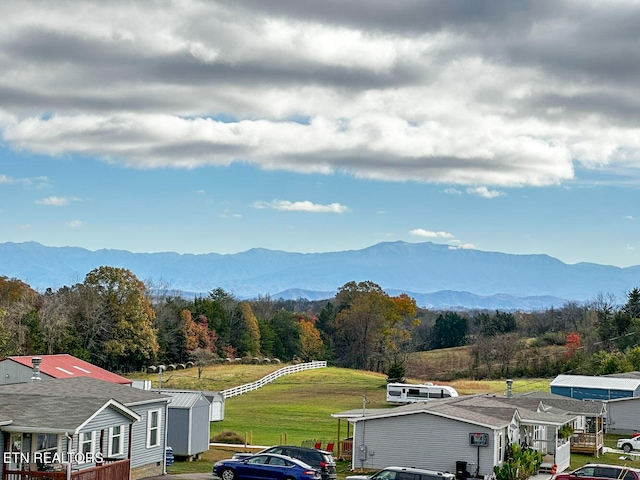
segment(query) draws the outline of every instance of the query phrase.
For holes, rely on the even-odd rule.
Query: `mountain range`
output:
[[[128,251],[107,249],[92,251],[77,247],[48,247],[35,242],[15,243],[0,243],[0,275],[21,280],[40,291],[81,283],[88,272],[100,266],[125,267],[142,280],[165,284],[170,289],[191,297],[205,294],[219,287],[242,299],[268,295],[273,298],[318,300],[332,298],[340,287],[350,281],[359,282],[369,280],[379,285],[390,295],[406,293],[414,298],[420,307],[439,309],[452,308],[518,310],[534,310],[560,306],[569,301],[584,302],[594,299],[598,294],[612,294],[623,303],[627,292],[640,285],[640,265],[624,268],[589,263],[567,264],[544,254],[518,255],[458,248],[431,243],[384,242],[359,250],[318,253],[295,253],[257,248],[234,254],[133,253]]]

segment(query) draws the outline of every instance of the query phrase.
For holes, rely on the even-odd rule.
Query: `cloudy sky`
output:
[[[583,261],[622,266],[640,265],[640,5],[637,1],[491,0],[484,1],[430,0],[191,0],[130,2],[6,1],[0,5],[0,242],[36,241],[49,246],[124,249],[136,252],[233,253],[256,247],[302,252],[360,249],[383,241],[434,242],[464,248],[522,254],[545,253],[571,264]]]

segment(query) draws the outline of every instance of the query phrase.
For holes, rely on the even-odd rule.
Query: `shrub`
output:
[[[223,430],[209,439],[213,443],[238,444],[244,444],[245,440],[244,437],[237,433],[230,430]]]

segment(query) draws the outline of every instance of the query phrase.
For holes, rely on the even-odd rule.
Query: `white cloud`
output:
[[[67,223],[67,226],[71,228],[78,228],[83,226],[83,222],[79,220],[74,220]]]
[[[13,94],[0,107],[0,135],[4,144],[23,151],[51,155],[81,155],[136,168],[189,168],[245,162],[264,169],[327,174],[338,172],[366,179],[506,187],[557,185],[575,177],[574,163],[594,171],[613,171],[615,166],[640,170],[640,143],[633,104],[640,95],[640,85],[630,80],[640,74],[634,28],[619,19],[640,15],[638,2],[621,2],[611,9],[606,2],[573,2],[565,0],[505,17],[486,14],[485,9],[433,9],[431,3],[409,0],[391,11],[385,2],[352,0],[347,6],[333,2],[312,9],[307,2],[201,1],[122,3],[86,1],[81,10],[71,0],[60,0],[45,6],[36,2],[0,2],[3,29],[0,33],[0,62],[4,88]],[[468,192],[491,199],[504,193],[481,186]],[[605,46],[615,44],[620,54],[612,56]],[[210,117],[215,111],[224,121]]]
[[[625,250],[630,251],[634,251],[635,249],[635,247],[629,244],[627,244],[625,248]]]
[[[633,221],[636,219],[633,216],[629,215],[623,217],[624,219]]]
[[[412,235],[427,238],[445,238],[450,239],[455,237],[450,233],[442,231],[429,231],[424,229],[418,228],[419,229],[414,229],[409,232],[411,236]]]
[[[264,202],[262,201],[254,202],[253,207],[260,209],[266,209],[266,208],[284,211],[295,211],[317,213],[335,213],[340,214],[348,212],[349,208],[339,203],[324,204],[318,204],[308,201],[300,201],[294,202],[283,200],[274,200],[270,202]]]
[[[64,206],[69,205],[70,201],[68,198],[55,196],[51,196],[34,202],[37,204],[49,206]]]
[[[470,187],[465,190],[469,194],[476,195],[481,197],[490,199],[505,195],[506,193],[495,190],[490,190],[486,187],[483,186],[479,187]]]

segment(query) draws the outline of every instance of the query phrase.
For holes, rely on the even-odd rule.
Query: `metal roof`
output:
[[[560,375],[559,375],[550,383],[550,387],[563,387],[586,388],[613,390],[634,391],[640,388],[640,379],[628,378],[621,378],[605,376]]]
[[[206,402],[207,405],[211,405],[209,401],[202,392],[189,392],[165,390],[160,390],[161,394],[170,396],[173,398],[168,408],[181,408],[188,409],[193,407],[199,402]]]
[[[87,377],[93,378],[119,384],[129,385],[133,382],[126,378],[103,369],[85,361],[68,354],[57,354],[53,355],[19,356],[11,356],[2,361],[12,360],[29,368],[33,368],[32,361],[33,357],[38,357],[42,359],[40,367],[40,372],[54,378],[64,378]]]

